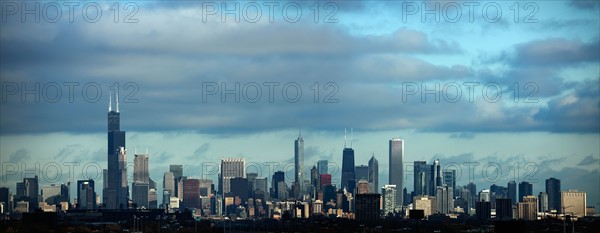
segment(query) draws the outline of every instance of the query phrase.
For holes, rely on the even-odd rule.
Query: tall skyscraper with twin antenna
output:
[[[108,125],[107,129],[108,133],[108,142],[107,165],[106,180],[107,182],[106,187],[103,191],[103,203],[107,209],[117,209],[128,208],[128,203],[129,195],[127,181],[127,172],[125,142],[125,131],[120,131],[120,118],[118,94],[116,94],[115,102],[116,106],[115,110],[112,109],[112,92],[109,97],[108,118]]]
[[[304,141],[302,137],[301,132],[299,132],[299,136],[298,137],[294,142],[294,150],[295,172],[295,180],[296,184],[298,184],[300,188],[300,190],[303,190],[303,184],[304,180],[303,176],[304,152]]]

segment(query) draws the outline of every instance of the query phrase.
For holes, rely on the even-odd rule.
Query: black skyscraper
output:
[[[280,198],[278,197],[279,193],[278,184],[280,182],[284,182],[285,180],[285,175],[283,171],[278,171],[273,174],[272,178],[271,193],[271,197],[274,198]]]
[[[491,206],[490,202],[481,202],[477,201],[475,205],[476,213],[476,219],[480,221],[482,221],[489,220],[491,217]]]
[[[347,188],[345,189],[349,192],[354,193],[355,183],[355,171],[354,150],[351,148],[344,148],[343,153],[342,164],[341,185],[341,189]]]
[[[112,93],[109,101],[108,124],[107,130],[108,132],[107,159],[108,163],[107,176],[107,188],[103,190],[103,204],[109,209],[114,209],[127,208],[128,204],[128,189],[126,177],[126,159],[124,155],[120,155],[120,148],[125,148],[125,132],[120,130],[120,117],[118,101],[118,94],[116,97],[116,111],[113,111],[112,106]]]
[[[16,202],[21,201],[25,201],[29,203],[29,212],[36,210],[39,206],[39,181],[38,176],[31,178],[23,178],[23,182],[17,182],[17,195],[14,201]]]
[[[519,195],[519,202],[522,202],[524,196],[532,195],[533,193],[532,188],[532,184],[531,184],[527,182],[523,181],[524,182],[519,183],[519,191],[518,189]]]
[[[303,190],[304,174],[304,143],[303,139],[301,135],[299,135],[299,137],[294,142],[294,150],[295,172],[295,183],[299,184],[300,190]]]
[[[9,188],[7,187],[0,187],[0,202],[4,202],[3,203],[5,210],[5,212],[12,212],[12,204],[9,200]]]
[[[512,220],[512,200],[508,198],[498,198],[495,200],[496,210],[496,219],[499,220]]]
[[[90,180],[78,180],[77,183],[77,209],[95,209],[97,208],[96,197],[95,187],[95,183],[93,179],[88,179]]]
[[[515,181],[510,181],[508,184],[508,198],[511,199],[511,203],[514,204],[518,203],[517,202],[517,186]]]
[[[414,192],[415,196],[429,195],[432,196],[434,195],[434,186],[433,177],[434,165],[427,165],[425,161],[414,161]]]
[[[546,180],[546,192],[548,196],[548,210],[556,210],[561,213],[561,193],[560,195],[561,184],[560,180],[555,178],[550,178]]]

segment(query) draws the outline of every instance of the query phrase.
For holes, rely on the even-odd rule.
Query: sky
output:
[[[398,137],[405,140],[405,188],[412,190],[411,162],[440,160],[443,167],[459,171],[457,186],[475,182],[479,191],[493,184],[505,186],[511,180],[533,182],[534,194],[545,191],[544,180],[554,176],[562,181],[562,189],[577,189],[587,192],[587,204],[600,207],[600,6],[596,1],[258,1],[134,1],[130,3],[111,1],[66,2],[2,1],[0,35],[0,183],[15,192],[15,182],[39,174],[41,185],[93,178],[98,182],[96,192],[101,195],[102,180],[101,169],[106,169],[106,129],[109,98],[119,98],[121,129],[127,132],[129,174],[133,169],[133,154],[148,152],[151,177],[162,191],[162,177],[169,164],[183,164],[185,176],[216,178],[221,157],[244,157],[249,170],[270,178],[275,170],[290,172],[286,178],[292,182],[294,140],[301,134],[305,141],[305,173],[320,159],[329,160],[334,181],[339,181],[343,145],[354,147],[357,165],[364,164],[373,156],[380,162],[380,186],[388,182],[388,140]]]

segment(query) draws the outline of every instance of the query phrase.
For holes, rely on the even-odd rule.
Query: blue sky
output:
[[[319,2],[319,19],[315,24],[314,2],[278,2],[272,22],[265,2],[259,2],[262,18],[254,18],[257,9],[252,2],[240,1],[239,23],[232,14],[221,19],[222,2],[180,1],[171,4],[161,1],[141,1],[131,5],[119,4],[119,15],[115,24],[114,2],[97,2],[103,13],[94,23],[95,2],[75,6],[73,22],[69,22],[67,6],[60,4],[61,18],[53,22],[55,2],[41,2],[39,23],[32,15],[21,16],[22,5],[4,1],[0,31],[0,75],[2,83],[0,109],[0,151],[2,166],[2,185],[11,187],[32,169],[44,175],[43,184],[66,181],[69,164],[79,163],[72,172],[74,179],[81,179],[106,166],[106,112],[110,90],[119,90],[122,129],[127,131],[128,159],[133,162],[133,152],[149,150],[151,177],[160,184],[169,164],[184,164],[184,174],[190,176],[214,175],[210,168],[223,157],[244,157],[250,162],[261,164],[261,175],[270,177],[273,169],[285,171],[293,156],[293,142],[300,128],[305,139],[307,166],[323,158],[339,165],[344,141],[344,128],[353,128],[357,164],[366,164],[373,153],[380,162],[380,185],[388,181],[387,140],[401,136],[406,142],[405,161],[441,159],[442,164],[460,164],[467,175],[466,163],[476,162],[473,180],[481,189],[495,183],[503,185],[513,179],[534,182],[534,193],[544,190],[543,180],[553,176],[563,180],[563,189],[576,188],[588,192],[588,205],[600,203],[600,29],[599,4],[593,1],[540,1],[529,4],[519,2],[517,23],[514,1],[438,1],[401,1],[359,1]],[[439,23],[431,13],[422,18],[423,8],[438,9]],[[294,6],[303,10],[297,22],[288,22],[296,16]],[[414,14],[407,14],[408,6],[418,6]],[[474,6],[473,19],[469,19],[469,5]],[[457,184],[463,185],[472,180],[463,177]],[[233,8],[235,2],[226,2],[226,7]]]

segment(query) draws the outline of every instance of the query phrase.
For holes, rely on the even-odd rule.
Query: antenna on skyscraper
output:
[[[345,127],[344,131],[345,129],[344,138],[344,148],[346,148],[346,137],[347,131]]]
[[[350,148],[352,148],[353,142],[353,128],[351,128],[351,144]]]
[[[112,90],[109,95],[109,104],[108,111],[111,112],[112,110]]]
[[[148,152],[148,147],[146,147],[145,155],[146,154],[147,156]]]
[[[116,111],[118,114],[119,110],[119,102],[118,89],[116,92]]]

